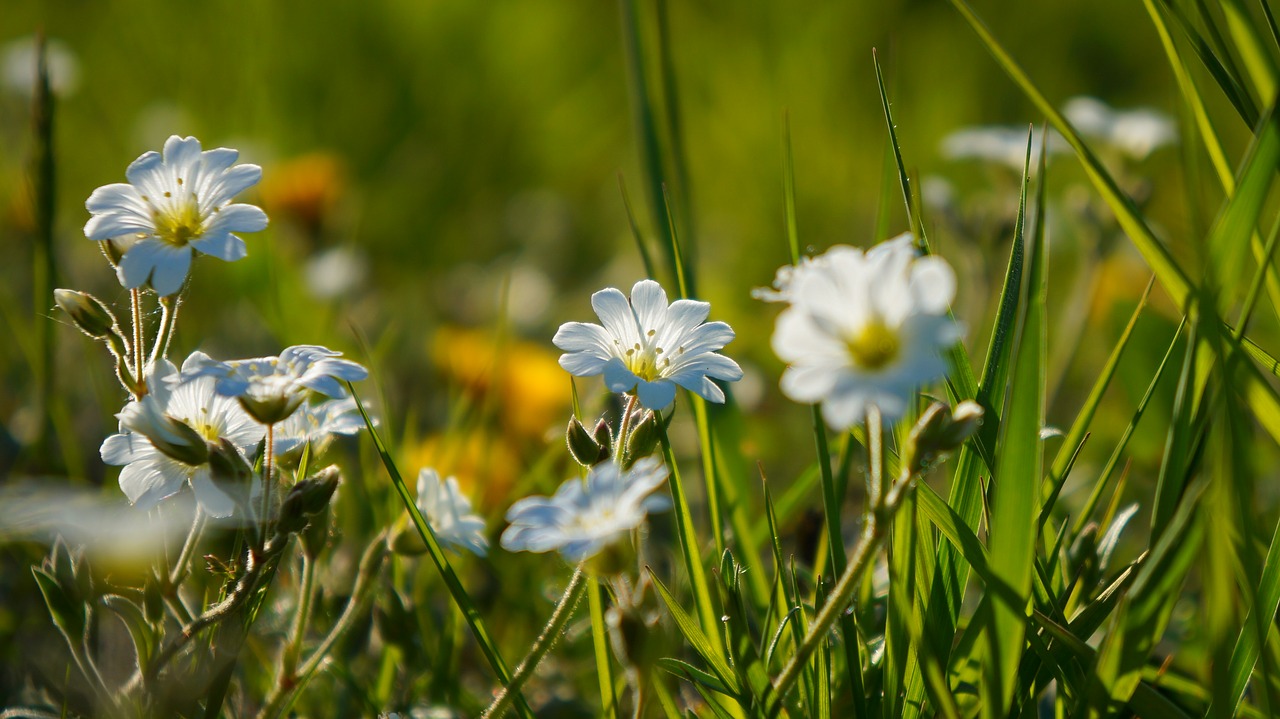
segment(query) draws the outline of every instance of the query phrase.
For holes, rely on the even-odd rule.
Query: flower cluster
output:
[[[889,422],[904,415],[916,389],[943,376],[947,368],[941,352],[960,339],[960,328],[947,314],[955,289],[955,276],[949,265],[938,257],[918,257],[911,234],[904,234],[866,251],[837,245],[824,254],[778,271],[774,290],[756,294],[763,299],[790,303],[779,316],[772,340],[773,351],[789,365],[780,381],[785,394],[798,402],[821,403],[824,419],[833,429],[844,430],[864,420],[868,406],[875,406]]]
[[[341,353],[316,345],[300,345],[287,348],[278,356],[218,362],[210,360],[184,374],[189,377],[215,377],[215,390],[222,396],[238,398],[246,410],[263,424],[275,424],[290,417],[312,391],[332,398],[343,398],[348,395],[341,381],[360,381],[368,376],[367,370],[359,364],[338,358]]]
[[[132,503],[142,509],[148,509],[189,485],[202,509],[213,517],[230,517],[234,508],[234,500],[215,485],[210,476],[208,443],[225,439],[242,452],[249,453],[264,436],[265,428],[256,422],[233,400],[216,395],[212,378],[201,378],[184,382],[173,382],[180,372],[165,360],[155,368],[148,378],[149,393],[140,399],[132,401],[118,414],[122,431],[104,440],[100,452],[104,463],[123,466],[119,479],[120,486]],[[197,352],[190,355],[183,364],[184,371],[207,360],[207,355]]]

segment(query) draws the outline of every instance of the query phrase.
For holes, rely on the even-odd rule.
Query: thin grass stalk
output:
[[[32,116],[35,151],[32,168],[35,239],[33,250],[33,306],[35,314],[41,320],[44,309],[52,306],[55,280],[54,216],[56,205],[56,193],[54,150],[54,99],[50,88],[46,40],[41,32],[36,39],[36,73],[32,106]],[[56,336],[50,323],[38,320],[33,327],[37,349],[35,372],[36,439],[34,444],[37,462],[45,463],[52,454],[49,441]]]
[[[601,716],[617,717],[617,697],[614,691],[614,679],[608,644],[608,630],[604,621],[604,612],[601,594],[603,589],[599,583],[591,583],[587,590],[592,627],[593,646],[601,703]]]

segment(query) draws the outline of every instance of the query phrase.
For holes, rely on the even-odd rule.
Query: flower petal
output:
[[[636,385],[636,393],[642,405],[655,411],[664,409],[673,403],[676,395],[676,385],[672,382],[664,380],[658,380],[653,382],[641,381]]]
[[[639,340],[635,319],[625,296],[615,288],[606,288],[593,294],[591,300],[592,305],[607,332],[624,346],[630,347]]]

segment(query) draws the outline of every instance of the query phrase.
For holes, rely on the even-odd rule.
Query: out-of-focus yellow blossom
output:
[[[340,159],[331,154],[318,152],[299,156],[272,167],[267,179],[261,183],[259,190],[263,203],[274,216],[288,217],[299,224],[311,235],[318,235],[327,216],[343,193],[345,171]]]
[[[433,341],[433,359],[442,371],[461,386],[475,402],[497,402],[492,411],[504,430],[519,438],[540,439],[552,428],[560,429],[571,404],[569,385],[557,361],[557,355],[539,344],[513,339],[498,340],[491,331],[445,327],[438,330]]]
[[[477,429],[463,434],[432,435],[406,450],[404,460],[400,466],[411,467],[433,467],[446,476],[456,477],[461,492],[476,499],[480,515],[510,502],[509,492],[520,471],[521,463],[514,449],[501,437]]]

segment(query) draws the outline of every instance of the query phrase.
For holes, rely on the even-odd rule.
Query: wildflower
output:
[[[195,251],[232,262],[246,256],[245,242],[232,233],[260,231],[267,226],[267,215],[256,206],[231,202],[232,197],[260,181],[261,167],[252,164],[234,165],[239,155],[235,149],[219,148],[202,152],[200,142],[194,137],[182,138],[175,135],[166,140],[162,154],[152,151],[140,155],[126,170],[127,183],[108,184],[95,190],[85,203],[92,216],[83,230],[90,240],[119,240],[124,252],[116,270],[119,280],[126,288],[137,288],[149,283],[159,296],[169,296],[179,291],[185,280]]]
[[[577,563],[593,556],[643,523],[648,513],[664,511],[670,507],[669,497],[652,494],[667,478],[667,469],[657,457],[652,456],[636,462],[630,470],[624,471],[615,462],[603,462],[590,469],[585,481],[574,478],[563,483],[553,497],[535,496],[525,498],[512,505],[505,517],[511,524],[501,537],[501,545],[510,551],[544,552],[557,549],[568,561]]]
[[[267,357],[221,362],[210,359],[188,372],[184,366],[183,375],[193,377],[210,376],[215,378],[215,391],[222,396],[238,398],[246,411],[263,424],[273,425],[291,416],[312,390],[332,398],[344,398],[348,395],[340,380],[355,381],[367,378],[368,371],[357,363],[337,358],[342,354],[317,345],[298,345],[287,348],[277,357]]]
[[[1178,136],[1175,124],[1168,116],[1148,108],[1142,108],[1126,111],[1119,111],[1092,97],[1081,96],[1069,100],[1064,108],[1064,115],[1080,133],[1100,140],[1136,160],[1143,160],[1155,149],[1175,142]]]
[[[456,550],[467,550],[478,556],[486,556],[488,549],[488,541],[484,534],[485,521],[473,513],[470,501],[460,490],[456,478],[451,476],[442,481],[436,469],[423,468],[418,475],[416,506],[429,523],[438,541]]]
[[[262,438],[265,430],[248,416],[237,403],[216,393],[213,378],[197,377],[179,381],[184,376],[166,360],[153,370],[148,377],[149,393],[140,400],[132,402],[117,415],[121,421],[121,432],[110,436],[103,442],[100,452],[104,463],[123,466],[118,482],[132,504],[143,509],[148,509],[190,484],[197,501],[210,516],[223,517],[231,515],[235,502],[211,480],[207,445],[197,448],[197,440],[216,443],[225,438],[240,451],[249,452]],[[183,373],[208,360],[206,354],[195,352],[183,364]]]
[[[977,159],[1003,165],[1020,173],[1023,169],[1027,151],[1028,133],[1026,128],[999,126],[982,126],[959,129],[945,137],[942,144],[942,154],[949,159]],[[1064,137],[1051,129],[1047,142],[1047,149],[1050,155],[1070,149]],[[1037,165],[1042,144],[1040,130],[1035,128],[1031,138],[1031,163],[1033,167]]]
[[[352,397],[326,400],[318,403],[301,403],[295,412],[275,426],[273,440],[276,456],[288,453],[309,442],[313,445],[312,453],[318,452],[335,435],[354,435],[366,427]]]
[[[742,377],[742,370],[734,361],[716,353],[735,337],[732,327],[723,322],[704,323],[710,311],[709,303],[684,299],[668,304],[665,291],[653,280],[642,280],[633,286],[630,301],[616,288],[607,288],[592,295],[592,305],[604,325],[575,322],[562,324],[552,342],[566,353],[559,358],[560,366],[575,376],[602,375],[610,391],[635,394],[643,406],[660,411],[674,401],[677,384],[713,402],[724,402],[724,392],[710,380],[736,381]]]
[[[960,329],[946,314],[955,290],[955,276],[949,265],[939,257],[918,257],[909,232],[866,251],[840,245],[795,267],[782,267],[775,281],[776,292],[758,293],[765,299],[791,303],[779,316],[771,343],[775,351],[789,366],[780,380],[784,394],[799,402],[822,402],[823,415],[830,427],[842,431],[863,420],[868,406],[875,405],[888,422],[903,416],[915,389],[944,375],[947,368],[940,352],[960,338]]]

